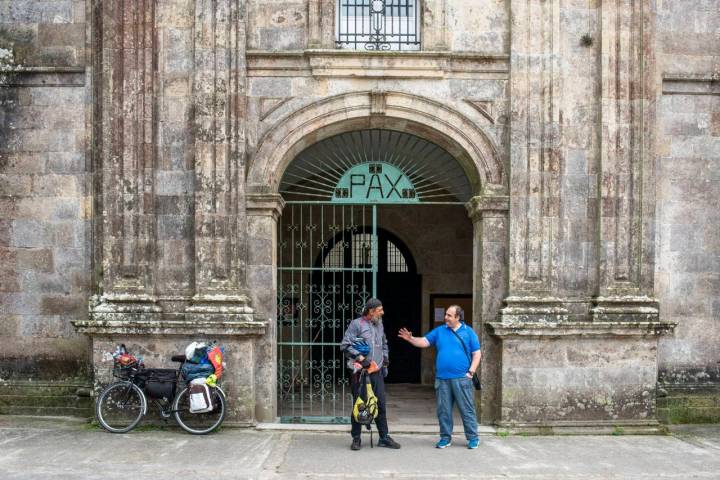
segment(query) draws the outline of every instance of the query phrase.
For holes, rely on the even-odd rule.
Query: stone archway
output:
[[[260,190],[266,193],[275,193],[284,170],[297,154],[308,146],[321,140],[340,133],[365,128],[384,128],[414,134],[438,144],[455,157],[464,169],[477,195],[487,194],[502,195],[507,193],[506,168],[495,144],[478,125],[461,113],[433,100],[402,92],[367,91],[342,94],[327,98],[303,107],[278,120],[258,141],[257,153],[250,158],[247,171],[247,181],[250,192]]]
[[[281,118],[267,130],[258,142],[256,153],[248,159],[247,173],[248,251],[248,284],[256,310],[261,317],[270,319],[266,335],[258,344],[257,358],[269,359],[255,366],[257,405],[256,416],[259,421],[273,421],[276,417],[276,339],[275,318],[277,278],[276,269],[276,223],[285,203],[277,191],[283,174],[297,154],[314,143],[337,134],[367,128],[381,128],[410,133],[438,144],[457,159],[472,186],[474,197],[465,205],[473,224],[473,324],[483,341],[484,362],[482,368],[484,388],[481,398],[481,420],[487,423],[498,417],[499,348],[495,340],[485,332],[484,323],[496,320],[507,289],[508,261],[507,253],[508,201],[507,174],[503,158],[492,140],[479,126],[461,113],[433,100],[402,92],[363,91],[338,95],[304,106]]]

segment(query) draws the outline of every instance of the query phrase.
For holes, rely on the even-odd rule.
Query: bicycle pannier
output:
[[[213,411],[213,406],[210,397],[210,387],[201,379],[196,379],[191,382],[189,387],[190,409],[190,413],[203,413]]]
[[[172,369],[144,369],[139,372],[138,378],[142,380],[144,384],[144,389],[150,398],[159,399],[164,399],[168,401],[174,399],[177,375],[177,371]]]

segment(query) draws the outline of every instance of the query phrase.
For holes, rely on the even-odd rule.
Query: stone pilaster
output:
[[[102,193],[101,204],[102,237],[101,260],[101,295],[91,301],[91,315],[95,316],[122,313],[144,315],[160,312],[155,300],[154,281],[156,240],[154,198],[154,171],[157,155],[157,105],[156,101],[157,81],[157,35],[155,25],[155,0],[110,0],[103,3],[98,13],[102,26],[101,37],[102,61],[98,80],[102,85],[96,105],[96,111],[102,122],[97,143],[99,152]]]
[[[561,148],[559,99],[559,40],[560,8],[558,0],[512,0],[511,5],[512,18],[511,55],[511,135],[510,160],[511,166],[510,189],[511,193],[510,216],[510,295],[506,300],[507,306],[501,313],[511,321],[533,321],[548,317],[562,318],[568,313],[560,300],[554,297],[557,290],[558,237],[559,225]]]
[[[335,0],[308,0],[308,15],[307,13],[308,40],[307,47],[310,49],[335,49],[335,24],[337,13]]]
[[[246,68],[244,59],[246,30],[246,6],[243,0],[198,0],[195,4],[195,17],[194,58],[195,74],[193,88],[195,148],[195,297],[187,312],[209,314],[252,314],[246,286],[245,249],[246,220],[244,207],[245,111]]]
[[[601,88],[602,92],[600,175],[599,274],[599,294],[592,312],[594,321],[658,321],[658,305],[654,297],[654,214],[655,202],[654,167],[655,85],[653,49],[655,16],[653,2],[646,0],[611,0],[602,2]]]
[[[447,23],[447,18],[448,0],[427,0],[423,2],[422,17],[422,35],[423,49],[433,51],[442,51],[449,50],[449,43]]]
[[[280,194],[249,193],[247,201],[248,229],[248,283],[256,313],[256,318],[267,322],[266,334],[255,343],[255,356],[266,360],[255,364],[256,392],[256,407],[255,416],[258,421],[274,421],[277,410],[277,331],[276,322],[277,300],[277,223],[285,203]]]
[[[480,398],[479,416],[483,423],[492,423],[500,418],[500,409],[502,345],[499,339],[490,335],[484,324],[497,321],[503,300],[507,292],[507,233],[509,200],[507,196],[497,195],[484,195],[473,197],[466,205],[468,215],[473,223],[473,325],[482,342],[482,359],[480,373],[483,388]]]

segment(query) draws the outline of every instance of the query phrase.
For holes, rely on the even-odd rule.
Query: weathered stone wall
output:
[[[87,384],[90,377],[89,340],[75,332],[70,321],[87,317],[87,301],[91,291],[91,179],[87,153],[89,142],[85,125],[91,97],[86,67],[86,7],[84,1],[23,2],[4,0],[0,2],[0,49],[6,69],[0,73],[0,209],[0,377],[0,412],[69,414],[86,411],[87,402],[76,398],[77,390]],[[57,397],[50,407],[28,396]],[[29,399],[20,406],[11,404],[5,394]],[[26,388],[27,381],[32,381],[33,387]]]
[[[720,416],[720,269],[720,214],[716,206],[720,193],[720,50],[718,2],[658,2],[658,37],[659,73],[662,77],[662,91],[659,103],[657,168],[658,178],[656,287],[661,306],[661,318],[679,323],[675,335],[660,341],[658,356],[660,385],[665,396],[657,401],[660,415],[672,422],[719,420]]]
[[[85,161],[86,143],[85,123],[88,92],[83,72],[85,44],[85,2],[47,2],[41,6],[33,2],[2,1],[0,5],[0,47],[12,51],[16,70],[6,75],[6,85],[0,87],[2,110],[0,114],[0,198],[1,211],[0,242],[2,250],[2,321],[3,345],[1,378],[55,378],[87,373],[87,340],[74,333],[69,320],[86,315],[88,294],[90,290],[90,190],[88,166]],[[81,67],[66,70],[61,67]]]

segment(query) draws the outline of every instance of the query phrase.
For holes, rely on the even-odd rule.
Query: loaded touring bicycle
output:
[[[171,356],[172,361],[180,364],[177,369],[164,369],[144,368],[143,361],[128,353],[124,345],[120,345],[114,355],[113,375],[117,380],[105,387],[99,395],[96,404],[96,417],[100,425],[106,430],[113,433],[126,433],[136,427],[147,413],[149,401],[156,405],[162,418],[166,419],[173,417],[180,427],[192,434],[207,434],[218,428],[222,423],[226,414],[226,395],[217,383],[219,372],[212,364],[196,362],[211,349],[203,345],[204,352]],[[220,352],[219,373],[222,374],[222,357]]]

